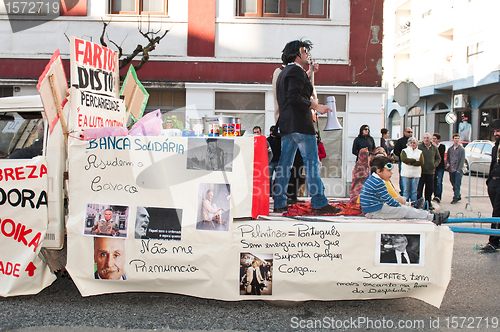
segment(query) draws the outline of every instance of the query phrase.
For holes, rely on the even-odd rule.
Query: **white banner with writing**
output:
[[[67,226],[68,236],[68,270],[83,296],[130,291],[169,292],[225,300],[269,299],[280,300],[328,300],[415,297],[439,307],[450,279],[453,233],[446,227],[438,227],[428,222],[408,222],[369,220],[362,217],[336,217],[328,221],[315,222],[308,219],[249,220],[233,222],[233,218],[247,217],[251,215],[253,160],[253,138],[207,138],[123,137],[102,139],[86,142],[70,140],[70,214]]]
[[[41,247],[47,228],[48,222],[47,205],[48,201],[47,192],[48,185],[47,164],[44,157],[36,157],[28,160],[24,159],[1,160],[0,165],[0,204],[1,208],[0,225],[0,296],[10,296],[36,294],[49,285],[56,279],[47,266],[39,257]]]

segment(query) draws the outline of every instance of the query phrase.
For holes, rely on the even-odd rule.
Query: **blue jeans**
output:
[[[317,143],[315,135],[309,135],[298,133],[291,133],[282,137],[281,142],[282,143],[280,160],[276,169],[276,176],[274,188],[274,208],[282,208],[286,206],[287,198],[286,191],[289,180],[291,167],[293,163],[297,147],[303,159],[305,170],[307,187],[311,197],[311,207],[314,209],[323,207],[327,205],[328,201],[324,193],[324,186],[319,174],[319,163]]]
[[[408,202],[410,197],[412,202],[413,202],[417,200],[417,190],[418,186],[419,178],[416,178],[402,177],[402,180],[404,189],[403,196]]]
[[[269,171],[270,189],[270,195],[272,198],[273,194],[273,175],[278,164],[279,163],[275,161],[271,161],[270,163],[269,161]]]
[[[455,172],[451,172],[449,173],[450,179],[450,181],[453,187],[454,197],[453,195],[453,200],[457,200],[462,197],[461,196],[460,191],[463,174],[457,171]]]
[[[439,198],[441,201],[442,196],[443,186],[443,181],[444,169],[436,169],[434,176],[434,197]]]

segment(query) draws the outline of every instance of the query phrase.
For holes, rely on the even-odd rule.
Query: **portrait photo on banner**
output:
[[[228,231],[230,222],[230,201],[231,195],[230,184],[200,183],[199,185],[197,211],[197,217],[196,230]]]
[[[126,206],[105,204],[87,203],[86,208],[85,217],[83,223],[83,234],[93,236],[101,236],[126,238],[127,234],[129,215],[130,208]]]
[[[403,234],[399,233],[383,233],[380,232],[376,233],[377,239],[375,262],[378,265],[414,265],[423,266],[424,264],[425,233],[407,233]]]
[[[124,239],[104,237],[94,237],[94,249],[93,253],[94,257],[94,279],[107,280],[126,280],[125,265],[126,267],[125,246],[126,240]]]
[[[186,168],[190,170],[197,170],[220,171],[232,172],[232,168],[234,155],[234,138],[230,139],[218,138],[188,138],[187,161]]]
[[[260,253],[240,252],[239,295],[272,295],[273,269],[273,253]]]
[[[151,207],[137,206],[136,211],[134,233],[134,239],[155,239],[164,240],[181,241],[182,217],[183,212],[182,209],[173,208]]]

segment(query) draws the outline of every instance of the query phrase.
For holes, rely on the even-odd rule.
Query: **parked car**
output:
[[[442,141],[441,143],[445,146],[445,150],[444,159],[445,164],[446,164],[447,156],[447,152],[450,147],[454,144],[453,141]],[[468,144],[470,142],[463,141],[458,142],[465,148]]]
[[[471,171],[486,174],[488,174],[491,160],[492,149],[494,145],[494,142],[486,140],[477,140],[468,144],[465,148],[465,158],[466,160],[463,169],[463,174],[467,174]],[[471,165],[472,162],[481,162],[479,163],[474,163]]]

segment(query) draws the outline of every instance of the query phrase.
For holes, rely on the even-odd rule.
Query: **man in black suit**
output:
[[[492,217],[500,217],[500,141],[500,119],[498,119],[493,122],[492,128],[495,139],[495,144],[492,150],[492,158],[488,178],[486,182],[488,189],[488,194],[493,208]],[[495,252],[500,249],[500,237],[492,234],[489,238],[489,242],[481,250],[488,253]],[[491,223],[491,229],[500,229],[500,223]]]
[[[286,193],[291,167],[298,148],[304,162],[306,177],[306,181],[311,198],[312,214],[337,214],[341,210],[328,204],[328,200],[324,194],[324,186],[319,173],[319,161],[317,144],[313,122],[312,109],[321,114],[332,110],[326,106],[318,104],[316,100],[312,99],[313,87],[304,67],[308,64],[308,55],[313,43],[306,40],[296,40],[288,43],[283,50],[282,61],[288,65],[280,72],[276,85],[276,91],[279,109],[278,127],[282,136],[281,145],[281,156],[276,171],[276,179],[274,187],[274,212],[282,213],[287,211],[287,200]]]
[[[390,246],[390,250],[381,254],[380,263],[385,263],[402,264],[400,265],[409,264],[419,264],[419,254],[407,248],[408,240],[403,234],[398,234],[393,236],[389,245]]]

